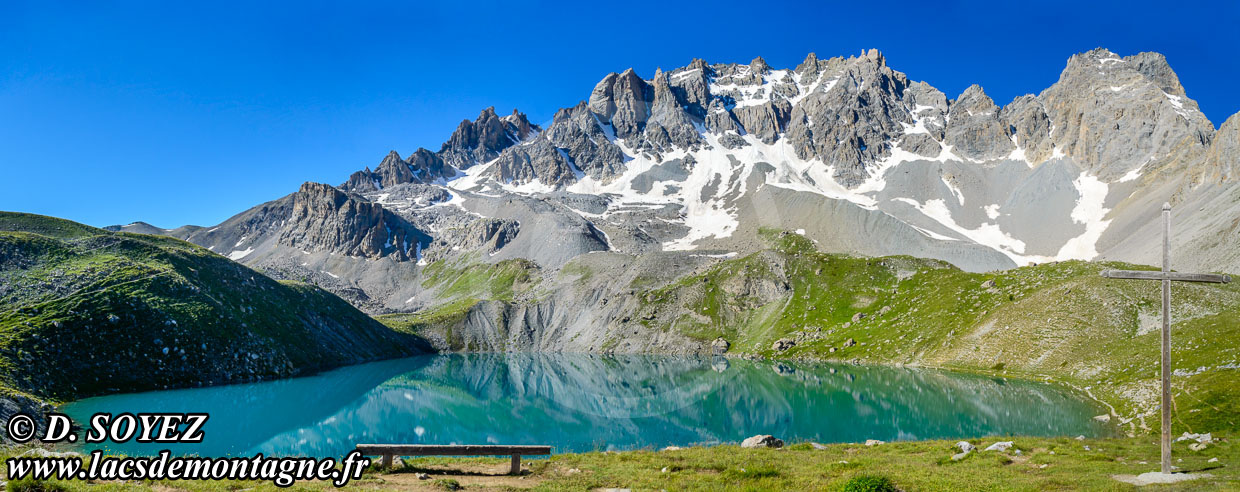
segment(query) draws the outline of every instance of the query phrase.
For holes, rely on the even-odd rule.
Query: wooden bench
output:
[[[360,444],[355,447],[365,456],[381,456],[380,466],[387,469],[393,465],[393,458],[399,456],[488,456],[511,455],[511,463],[510,474],[520,474],[520,460],[522,455],[551,455],[551,446],[523,445],[412,445],[393,444]]]

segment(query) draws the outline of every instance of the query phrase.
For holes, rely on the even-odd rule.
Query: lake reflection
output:
[[[1103,435],[1108,428],[1090,418],[1102,411],[1055,386],[919,369],[679,357],[575,354],[456,354],[425,356],[353,366],[307,377],[271,382],[97,397],[66,405],[64,411],[81,423],[95,412],[210,412],[202,444],[171,446],[175,453],[214,456],[253,454],[343,456],[357,443],[500,444],[549,444],[557,452],[735,442],[755,434],[771,434],[789,441],[847,442],[1007,435]],[[111,450],[131,454],[152,454],[169,447],[128,444],[106,446]]]

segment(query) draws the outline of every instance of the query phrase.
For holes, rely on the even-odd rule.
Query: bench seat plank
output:
[[[525,445],[421,445],[399,444],[359,444],[355,447],[364,455],[401,456],[464,456],[529,455],[551,455],[551,446]]]

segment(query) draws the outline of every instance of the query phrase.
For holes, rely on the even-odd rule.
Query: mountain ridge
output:
[[[1165,58],[1155,52],[1122,56],[1101,48],[1071,56],[1057,82],[1038,94],[1022,95],[1000,108],[977,84],[953,98],[890,67],[881,52],[869,49],[858,56],[820,59],[811,52],[795,69],[775,69],[759,57],[747,64],[710,64],[700,59],[644,79],[632,69],[606,74],[581,102],[559,110],[546,126],[532,125],[520,111],[500,117],[492,107],[461,123],[437,153],[420,147],[407,158],[390,151],[373,170],[360,170],[338,187],[351,203],[369,202],[421,231],[416,251],[351,254],[346,249],[298,250],[280,238],[307,233],[288,223],[289,205],[302,191],[247,211],[212,229],[188,227],[162,232],[196,242],[282,278],[310,277],[371,312],[412,312],[445,301],[419,288],[425,266],[436,261],[492,263],[509,259],[528,259],[552,273],[582,253],[610,251],[638,257],[660,251],[697,264],[694,254],[746,254],[762,248],[755,238],[763,227],[796,231],[815,241],[823,251],[870,256],[911,255],[948,261],[970,271],[1002,270],[1027,264],[1073,259],[1155,263],[1158,204],[1168,200],[1177,206],[1176,268],[1240,271],[1240,256],[1229,242],[1240,229],[1223,218],[1240,214],[1239,118],[1233,116],[1216,131],[1187,94]],[[322,231],[308,234],[327,246],[357,240]],[[325,206],[315,222],[337,212]],[[330,220],[350,220],[347,211]]]

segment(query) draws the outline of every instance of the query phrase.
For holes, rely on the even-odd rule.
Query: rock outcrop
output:
[[[374,259],[389,256],[401,261],[416,259],[422,247],[430,242],[430,237],[417,229],[402,218],[371,202],[354,198],[330,185],[306,182],[293,196],[289,223],[280,234],[279,241],[288,247],[312,252],[323,251]]]
[[[452,177],[456,174],[456,170],[450,166],[446,165],[440,156],[420,147],[407,160],[403,159],[394,151],[390,152],[373,172],[368,168],[351,175],[348,181],[339,187],[345,191],[359,193],[376,191],[407,183],[428,183]]]
[[[439,155],[447,165],[460,169],[466,169],[476,164],[490,161],[499,155],[504,150],[524,140],[539,129],[534,125],[530,124],[526,116],[514,110],[513,114],[500,118],[492,107],[488,107],[473,121],[463,120],[440,151]]]

